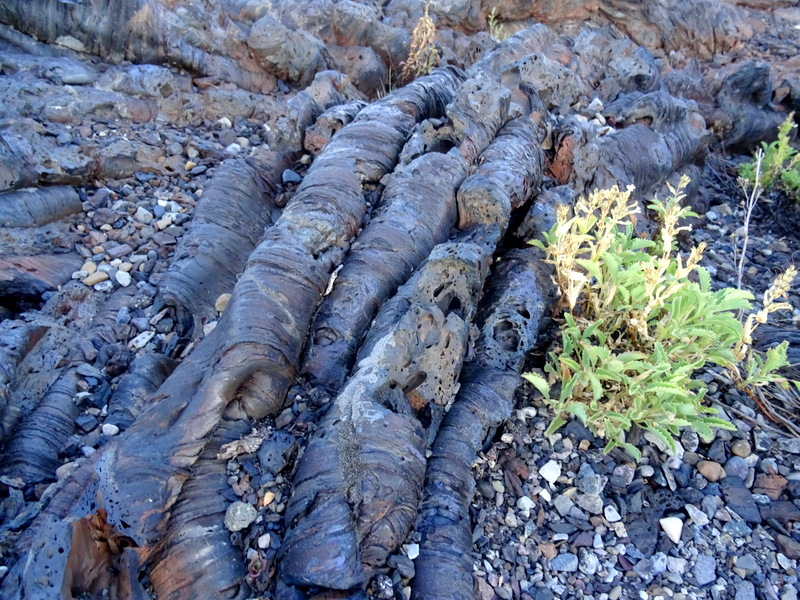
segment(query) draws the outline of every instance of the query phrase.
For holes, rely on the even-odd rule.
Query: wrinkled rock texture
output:
[[[525,242],[551,226],[557,209],[594,188],[633,185],[641,203],[686,172],[696,176],[713,153],[747,151],[771,136],[800,100],[800,9],[792,2],[535,0],[336,1],[8,0],[0,4],[0,471],[0,596],[11,598],[251,598],[413,597],[423,599],[511,597],[512,591],[487,575],[475,579],[475,498],[517,488],[519,511],[531,519],[535,501],[521,491],[532,473],[522,461],[510,462],[504,485],[476,483],[473,467],[514,412],[526,356],[544,346],[553,296],[549,268]],[[740,454],[741,478],[717,457],[694,463],[745,524],[796,519],[787,498],[795,481],[767,471],[750,493],[748,465]],[[397,84],[416,25],[427,9],[435,25],[440,67],[402,86]],[[584,472],[574,500],[559,495],[554,506],[561,517],[585,510],[618,531],[623,516],[599,497],[607,478]],[[535,549],[553,572],[595,574],[599,565],[576,547],[561,553],[544,542]],[[647,490],[646,522],[654,523],[685,506],[675,495]],[[656,529],[630,527],[626,534],[644,561],[658,558]],[[698,586],[714,582],[716,560],[708,555],[693,572]],[[799,544],[785,528],[780,543],[786,559]],[[555,491],[563,470],[553,461],[554,478],[544,478]],[[699,206],[699,181],[688,191]]]

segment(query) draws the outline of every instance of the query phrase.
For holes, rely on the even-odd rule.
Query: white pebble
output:
[[[614,523],[620,521],[621,517],[619,513],[616,508],[612,505],[606,505],[604,508],[604,515],[606,519],[609,523]]]
[[[539,469],[539,475],[549,482],[551,486],[555,484],[556,481],[561,474],[561,466],[553,460],[550,460],[544,465]]]
[[[676,544],[680,542],[683,526],[683,521],[676,517],[667,517],[659,520],[662,528],[669,538],[671,540]]]
[[[587,111],[598,112],[604,110],[603,102],[598,98],[594,98],[587,107]]]
[[[521,496],[517,501],[517,507],[520,511],[522,515],[527,519],[530,515],[530,511],[534,506],[535,504],[531,498],[527,496]]]
[[[138,207],[135,215],[135,219],[140,222],[145,224],[149,224],[154,217],[152,213],[146,209],[142,207]]]
[[[412,560],[416,559],[419,555],[419,544],[413,543],[415,544],[409,544],[405,545],[405,549],[407,557]]]
[[[107,423],[102,426],[102,433],[108,437],[116,436],[120,432],[119,427],[113,424]]]
[[[132,280],[132,276],[128,272],[122,271],[118,271],[115,275],[116,281],[123,287],[127,287],[131,284]]]
[[[106,280],[98,283],[93,286],[94,289],[100,292],[107,292],[112,290],[114,286],[112,282],[108,280]]]
[[[144,331],[138,335],[129,342],[129,345],[136,349],[140,349],[147,345],[148,342],[154,337],[155,333],[154,331]]]
[[[65,477],[77,466],[77,462],[73,461],[68,463],[63,464],[57,468],[55,473],[57,481],[61,481]]]

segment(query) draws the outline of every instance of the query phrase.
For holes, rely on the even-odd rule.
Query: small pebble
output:
[[[299,174],[294,171],[290,169],[285,169],[282,175],[282,180],[283,184],[296,184],[301,182],[302,178]]]
[[[114,288],[114,284],[110,280],[106,280],[96,284],[93,286],[96,291],[103,292],[109,292]]]
[[[710,521],[706,513],[691,504],[686,504],[685,509],[689,516],[695,524],[701,527],[707,525]]]
[[[142,207],[138,207],[134,217],[136,220],[142,223],[147,224],[154,218],[153,214],[148,210]]]
[[[722,467],[719,463],[712,461],[700,461],[695,468],[710,482],[716,482],[723,478],[726,474]]]
[[[105,281],[109,279],[109,274],[103,271],[97,271],[90,274],[84,279],[82,281],[83,284],[89,286],[93,286],[101,282]]]
[[[746,440],[740,439],[733,443],[731,447],[731,452],[735,455],[739,457],[746,458],[751,454],[751,446]]]
[[[536,505],[531,498],[527,496],[521,496],[517,501],[517,507],[520,511],[523,517],[528,518],[530,517],[530,510]]]
[[[612,505],[606,505],[603,510],[606,520],[610,523],[614,523],[620,521],[622,517],[620,515],[616,508]]]
[[[419,555],[419,544],[414,543],[405,545],[405,549],[407,557],[412,560],[416,559]]]
[[[257,517],[257,510],[250,504],[238,501],[228,506],[224,519],[224,524],[229,531],[239,531],[244,529],[254,522]]]
[[[544,465],[539,469],[539,475],[549,482],[551,486],[555,484],[556,481],[561,474],[561,466],[553,460],[550,460]]]
[[[118,425],[107,423],[102,426],[102,433],[107,436],[110,437],[116,436],[120,431]]]
[[[677,544],[680,541],[683,528],[683,522],[678,517],[667,517],[659,519],[659,522],[662,528],[671,541]]]
[[[128,272],[120,270],[115,274],[115,278],[118,283],[123,287],[128,287],[132,282],[132,276]]]
[[[226,293],[219,296],[215,302],[215,309],[220,313],[224,312],[228,304],[231,297],[231,293]]]
[[[140,349],[145,347],[155,335],[155,331],[144,331],[131,340],[130,346],[136,349]]]
[[[578,570],[579,562],[578,557],[572,553],[562,553],[550,560],[550,569],[560,572],[574,572]]]

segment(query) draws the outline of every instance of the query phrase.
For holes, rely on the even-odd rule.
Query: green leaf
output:
[[[770,373],[784,367],[789,365],[787,358],[788,341],[785,340],[777,346],[766,350],[766,358],[763,365],[762,372]]]
[[[575,401],[577,402],[570,402],[565,406],[565,410],[577,417],[582,423],[586,424],[587,420],[586,406],[583,403]]]
[[[619,374],[612,371],[608,369],[602,368],[595,369],[595,373],[601,380],[606,381],[610,381],[619,382],[622,378]]]
[[[656,423],[651,423],[647,425],[646,429],[660,439],[674,452],[675,452],[676,447],[674,438],[670,434],[664,427]]]
[[[664,385],[659,385],[655,384],[647,387],[645,391],[648,393],[663,395],[680,396],[678,397],[687,398],[686,391],[678,386]]]
[[[601,383],[597,376],[593,372],[586,373],[592,389],[593,396],[593,400],[596,401],[603,397],[604,391]]]
[[[572,372],[576,372],[581,370],[581,365],[573,359],[567,357],[562,354],[559,359],[561,363],[567,366]]]
[[[576,259],[576,263],[580,265],[591,275],[597,279],[597,283],[601,285],[603,284],[603,275],[601,267],[597,262],[586,259]]]
[[[628,248],[631,250],[636,251],[644,249],[651,248],[655,246],[654,242],[650,240],[642,238],[633,238],[630,242]]]
[[[705,267],[701,266],[697,266],[696,270],[700,283],[700,287],[703,292],[708,292],[711,288],[711,279],[710,275],[708,271]]]
[[[697,422],[693,424],[693,428],[697,434],[701,437],[704,442],[709,443],[714,439],[714,432],[709,426],[702,422]]]
[[[549,437],[564,425],[568,421],[560,416],[556,416],[551,422],[547,429],[545,430],[544,435],[545,437]]]
[[[575,385],[578,380],[578,374],[573,374],[562,386],[562,387],[559,399],[560,402],[564,402],[572,396],[572,392]]]
[[[714,417],[703,417],[702,419],[703,423],[709,426],[715,427],[728,430],[735,430],[736,428],[733,424],[726,420]]]
[[[528,244],[541,249],[543,250],[547,250],[547,248],[544,243],[540,240],[536,239],[532,240],[527,241]]]
[[[725,288],[716,293],[717,298],[716,311],[725,311],[738,310],[743,309],[748,311],[751,307],[751,301],[754,299],[752,293],[742,290],[738,290],[731,288]]]
[[[632,444],[627,442],[619,442],[619,446],[626,451],[638,462],[641,458],[642,455],[640,450]]]
[[[529,372],[523,374],[522,377],[530,383],[541,393],[544,398],[549,398],[550,392],[550,387],[546,379],[540,375],[533,373]]]

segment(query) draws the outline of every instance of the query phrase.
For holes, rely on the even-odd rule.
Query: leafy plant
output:
[[[687,227],[678,226],[680,219],[693,213],[680,206],[687,177],[664,203],[656,200],[649,207],[660,216],[661,230],[653,240],[636,236],[633,221],[640,208],[630,199],[632,188],[600,190],[577,202],[571,219],[567,207],[560,207],[556,225],[539,240],[529,242],[545,251],[548,261],[555,266],[555,280],[560,292],[559,309],[564,309],[560,348],[550,353],[545,369],[547,378],[532,372],[523,376],[540,391],[556,415],[545,434],[550,435],[566,422],[565,414],[575,415],[597,435],[607,439],[606,452],[619,445],[639,459],[640,451],[626,440],[625,434],[634,424],[654,434],[672,448],[680,427],[690,426],[704,439],[712,439],[712,427],[733,428],[729,422],[712,416],[716,411],[702,404],[707,389],[692,375],[709,361],[730,368],[743,358],[745,328],[732,311],[750,309],[751,293],[730,287],[712,292],[709,273],[699,264],[706,244],[698,245],[685,258],[676,251],[676,235]],[[753,362],[755,377],[780,364],[780,356],[768,355],[762,363]],[[560,382],[558,396],[550,397],[551,386]],[[762,322],[760,312],[751,323]]]
[[[771,286],[763,295],[762,308],[756,312],[749,314],[743,325],[743,335],[734,348],[735,362],[728,366],[729,374],[742,390],[776,383],[785,388],[789,387],[787,380],[778,374],[776,370],[789,365],[787,357],[788,341],[784,341],[775,347],[768,349],[764,356],[752,350],[752,335],[759,324],[766,323],[770,314],[782,310],[791,310],[792,306],[787,302],[778,302],[780,298],[787,299],[789,290],[798,270],[791,265],[786,271],[777,277]]]
[[[791,113],[779,127],[777,140],[769,144],[762,142],[760,151],[763,155],[759,164],[759,157],[758,153],[753,161],[741,165],[739,175],[748,181],[751,187],[755,187],[760,183],[766,189],[777,186],[794,195],[796,199],[800,201],[800,154],[790,144],[790,134],[796,127],[794,120],[794,113]]]
[[[403,65],[400,79],[405,82],[412,80],[422,75],[430,73],[437,65],[441,57],[434,43],[435,33],[435,25],[429,14],[429,7],[426,3],[424,13],[417,23],[413,31],[408,57]]]
[[[495,6],[491,11],[487,17],[489,33],[495,40],[499,42],[503,41],[509,37],[503,25],[499,23],[497,13],[497,7]]]

